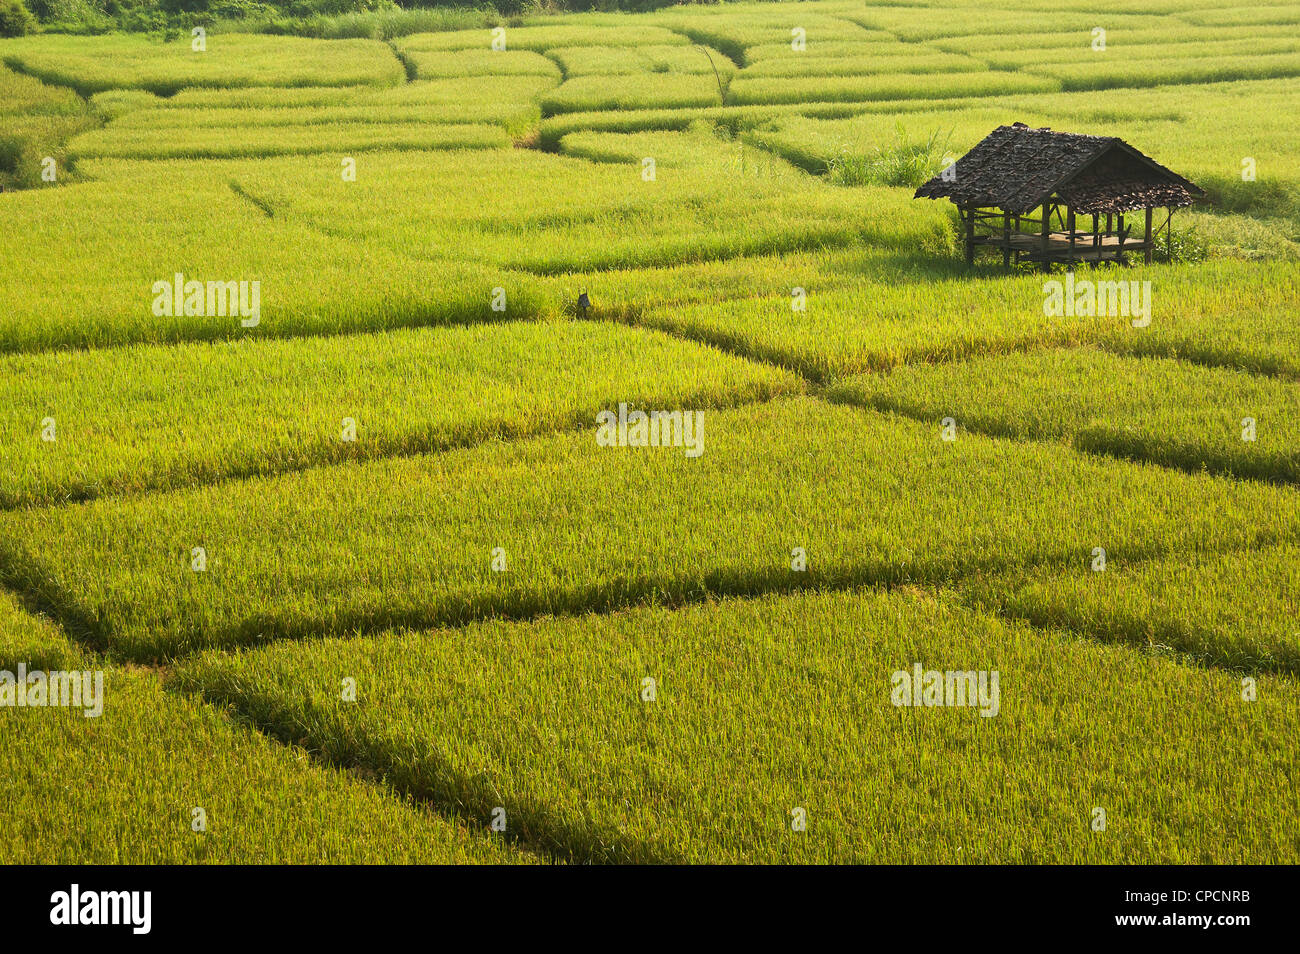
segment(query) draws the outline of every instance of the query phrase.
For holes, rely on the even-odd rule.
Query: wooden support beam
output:
[[[1011,216],[1009,212],[1003,211],[1003,266],[1009,269],[1011,261],[1011,248],[1010,244],[1011,222]]]
[[[1075,231],[1075,214],[1072,208],[1067,210],[1067,230],[1069,237],[1069,253],[1072,270],[1075,260],[1075,246],[1076,242]]]
[[[1144,234],[1145,254],[1145,260],[1146,264],[1150,264],[1152,259],[1152,230],[1153,210],[1150,206],[1145,209],[1145,230]]]
[[[1048,256],[1051,213],[1050,199],[1044,201],[1042,209],[1041,240],[1041,271],[1046,272],[1050,271],[1050,262]]]
[[[966,228],[965,232],[966,236],[965,241],[966,245],[965,250],[966,263],[969,265],[973,264],[975,251],[974,244],[975,209],[969,207],[966,211],[965,222]]]

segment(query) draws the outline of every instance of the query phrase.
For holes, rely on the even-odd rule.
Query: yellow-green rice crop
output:
[[[668,29],[641,21],[616,26],[560,24],[541,26],[503,27],[504,50],[498,51],[492,48],[494,37],[492,30],[460,31],[410,35],[396,40],[396,45],[405,52],[478,50],[507,53],[513,50],[543,52],[553,48],[580,46],[613,47],[636,47],[648,45],[684,44],[690,42],[686,38]]]
[[[1171,359],[1120,357],[1089,348],[975,357],[960,363],[900,367],[887,375],[861,375],[840,383],[831,391],[834,397],[934,422],[950,416],[958,427],[1018,439],[1065,439],[1079,449],[1134,458],[1194,470],[1205,469],[1244,477],[1300,482],[1300,437],[1293,424],[1300,419],[1300,388],[1293,382],[1225,368],[1199,367]]]
[[[316,157],[224,163],[106,162],[88,164],[89,174],[103,181],[4,196],[4,230],[17,238],[0,246],[0,351],[167,341],[276,337],[531,317],[557,310],[539,298],[537,282],[528,276],[448,258],[418,261],[378,244],[362,249],[346,240],[287,222],[233,186],[255,170],[304,185],[315,178],[353,188],[366,180],[376,154],[357,156],[358,183],[342,182],[339,154]],[[154,312],[156,283],[173,283],[178,272],[191,282],[260,282],[261,314],[256,326],[245,326],[240,316]],[[503,288],[502,310],[493,309],[494,288]],[[368,270],[374,281],[357,281]]]
[[[332,153],[344,155],[350,152],[384,150],[453,150],[503,148],[511,143],[504,129],[498,126],[469,123],[438,124],[425,122],[352,122],[333,124],[316,123],[266,126],[136,127],[114,125],[87,133],[70,142],[69,149],[76,157],[144,159],[227,159]]]
[[[415,66],[419,79],[461,78],[476,76],[540,76],[559,81],[561,70],[552,59],[535,52],[524,50],[494,51],[489,48],[446,51],[421,49],[399,41],[398,48]]]
[[[1229,8],[1202,0],[809,0],[681,5],[638,14],[403,10],[265,24],[299,37],[209,31],[204,51],[183,37],[37,35],[0,42],[0,665],[105,669],[105,714],[0,706],[0,838],[33,862],[753,862],[1290,863],[1300,859],[1294,812],[1300,581],[1300,173],[1294,161],[1300,98],[1296,0]],[[1087,273],[1093,278],[1152,282],[1152,318],[1045,315],[1048,275],[962,259],[952,203],[913,200],[914,184],[1003,124],[1118,137],[1202,187],[1206,198],[1174,216],[1173,260]],[[1000,712],[890,705],[892,674],[914,666],[1002,673]],[[669,447],[611,446],[596,417],[621,407],[682,421]],[[189,828],[194,806],[206,808],[208,832]]]
[[[1300,675],[1300,632],[1295,615],[1300,595],[1300,552],[1292,545],[1239,552],[1181,554],[1164,559],[1131,563],[1108,560],[1100,572],[1087,568],[992,577],[969,587],[967,596],[980,605],[1043,626],[1067,628],[1099,639],[1194,655],[1214,664],[1249,672],[1272,669]]]
[[[800,174],[745,145],[704,132],[691,132],[695,161],[688,167],[657,169],[650,181],[640,160],[611,175],[611,167],[527,150],[484,150],[471,180],[460,175],[465,160],[457,154],[384,154],[354,184],[323,176],[287,182],[282,166],[251,163],[237,180],[275,212],[277,221],[306,223],[350,239],[388,247],[412,256],[478,261],[543,274],[668,264],[865,242],[872,245],[947,236],[947,212],[935,206],[916,209],[901,192],[867,192],[853,195]],[[667,155],[680,158],[686,154],[681,134],[661,133]],[[572,197],[564,204],[540,207],[534,196],[540,188]],[[388,187],[393,180],[405,183],[401,191]]]
[[[79,665],[83,660],[80,650],[55,623],[43,617],[35,616],[25,611],[14,596],[0,589],[0,671],[15,672],[19,663],[33,670],[64,669]]]
[[[547,50],[549,55],[563,70],[567,78],[588,75],[622,75],[648,73],[676,73],[729,75],[737,69],[732,61],[717,51],[696,45],[680,45],[654,45],[639,47],[602,47],[580,46]]]
[[[972,573],[1086,564],[1095,545],[1123,561],[1200,548],[1238,549],[1300,538],[1300,512],[1290,491],[1093,457],[1051,444],[1017,444],[970,435],[950,444],[937,427],[803,398],[705,413],[696,457],[685,447],[600,447],[594,421],[587,432],[403,459],[355,463],[175,492],[0,515],[0,570],[5,582],[36,594],[77,637],[130,658],[172,657],[200,648],[403,625],[435,625],[497,614],[520,616],[610,608],[643,600],[678,600],[824,584],[950,581]],[[799,546],[809,554],[806,572],[792,572],[791,552]],[[498,555],[506,560],[504,573],[492,569]]]
[[[0,836],[15,847],[10,861],[27,864],[243,864],[253,859],[270,864],[324,864],[397,863],[420,864],[523,863],[533,860],[486,833],[470,834],[456,822],[393,797],[391,788],[362,781],[341,770],[312,764],[302,751],[282,746],[245,726],[237,726],[212,707],[163,691],[155,674],[111,669],[103,677],[103,714],[91,719],[75,708],[0,708]],[[200,808],[206,831],[192,830]]]
[[[590,423],[598,411],[625,402],[656,407],[724,407],[801,389],[795,376],[660,334],[616,325],[582,322],[421,330],[303,340],[236,341],[218,344],[0,356],[0,506],[50,502],[286,471],[329,462],[407,454],[522,436]],[[311,374],[303,375],[303,348],[311,349]],[[53,440],[42,440],[45,419],[54,420]],[[664,366],[675,369],[671,379],[660,377]],[[626,356],[614,365],[607,360],[612,353]]]
[[[732,600],[674,611],[659,608],[520,624],[491,621],[450,632],[383,634],[365,639],[316,641],[233,655],[208,655],[183,665],[179,681],[211,701],[229,704],[276,736],[307,739],[329,759],[372,769],[410,793],[464,810],[485,826],[498,805],[529,846],[562,859],[584,862],[913,863],[1288,862],[1300,857],[1300,845],[1288,807],[1298,759],[1288,731],[1300,696],[1294,680],[1259,676],[1258,702],[1243,703],[1238,679],[1123,647],[1106,647],[988,617],[920,596],[838,593]],[[997,715],[988,707],[900,708],[890,703],[895,671],[909,673],[917,663],[927,670],[998,673]],[[336,687],[351,673],[358,679],[358,703],[340,703]],[[1098,838],[1089,825],[1098,804],[1107,807],[1107,835]]]
[[[544,115],[576,111],[701,107],[722,104],[722,92],[713,74],[664,72],[660,73],[651,72],[622,75],[583,75],[567,81],[541,98],[541,105]]]
[[[994,72],[943,72],[928,73],[882,73],[865,76],[832,76],[823,78],[808,76],[762,76],[751,78],[742,72],[733,79],[728,89],[728,102],[740,105],[771,103],[890,100],[911,98],[988,97],[1005,94],[1050,91],[1061,88],[1059,81],[1048,77]]]
[[[369,40],[326,41],[296,37],[277,37],[248,34],[215,34],[207,38],[205,51],[195,51],[188,39],[166,43],[137,35],[112,35],[101,37],[45,35],[0,41],[0,62],[54,84],[72,87],[85,95],[113,88],[138,88],[166,95],[191,86],[343,86],[359,84],[383,85],[401,82],[405,73],[387,45]]]

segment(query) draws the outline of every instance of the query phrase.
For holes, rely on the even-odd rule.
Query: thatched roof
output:
[[[1018,124],[998,127],[947,171],[952,182],[938,175],[917,189],[915,198],[949,198],[956,204],[998,208],[1015,213],[1027,213],[1055,194],[1076,211],[1087,213],[1121,212],[1148,207],[1176,207],[1190,205],[1194,198],[1205,195],[1197,186],[1162,166],[1118,138],[1057,132]]]

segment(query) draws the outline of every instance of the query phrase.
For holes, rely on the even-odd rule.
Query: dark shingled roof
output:
[[[955,204],[997,208],[1016,213],[1027,213],[1055,194],[1077,212],[1094,213],[1122,212],[1147,207],[1176,207],[1190,205],[1194,198],[1205,195],[1197,186],[1150,159],[1118,138],[1058,132],[1017,124],[998,127],[947,171],[952,181],[936,176],[917,189],[915,198],[950,198]]]

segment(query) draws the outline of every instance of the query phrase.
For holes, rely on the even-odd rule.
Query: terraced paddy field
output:
[[[814,0],[503,18],[484,13],[480,27],[343,39],[209,31],[204,49],[154,36],[44,34],[0,41],[0,838],[39,863],[1298,863],[1295,788],[1300,768],[1300,165],[1300,4],[1157,3]],[[1145,320],[1047,308],[1049,274],[962,258],[956,212],[912,192],[997,126],[1014,123],[1121,138],[1199,185],[1206,198],[1175,216],[1151,260],[1076,275],[1149,288]],[[17,704],[17,674],[75,672],[101,677],[81,705]]]

